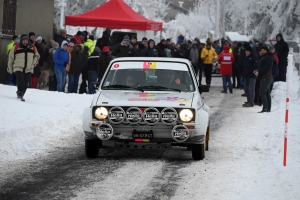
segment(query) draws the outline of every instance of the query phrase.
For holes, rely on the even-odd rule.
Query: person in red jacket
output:
[[[224,51],[220,54],[218,58],[218,62],[220,65],[220,73],[222,76],[223,85],[223,89],[222,93],[227,93],[227,88],[226,83],[228,83],[230,93],[232,94],[232,84],[231,80],[232,70],[232,65],[234,61],[234,57],[232,53],[228,53],[230,48],[227,44],[225,47],[224,45]]]

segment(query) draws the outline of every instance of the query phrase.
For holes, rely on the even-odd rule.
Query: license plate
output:
[[[153,133],[149,132],[133,132],[132,134],[132,138],[153,138]]]

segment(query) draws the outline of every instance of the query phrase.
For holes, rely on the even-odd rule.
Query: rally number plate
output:
[[[153,138],[153,132],[148,132],[150,131],[145,132],[135,131],[132,133],[132,138]]]

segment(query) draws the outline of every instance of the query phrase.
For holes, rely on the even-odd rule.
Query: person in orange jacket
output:
[[[227,93],[227,82],[228,84],[230,93],[232,94],[232,84],[231,80],[232,70],[232,65],[234,61],[234,57],[232,53],[229,52],[230,47],[227,45],[225,46],[224,47],[224,51],[219,55],[218,62],[220,65],[220,73],[222,76],[223,85],[223,89],[222,93]]]

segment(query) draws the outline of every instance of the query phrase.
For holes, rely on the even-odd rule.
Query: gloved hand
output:
[[[64,66],[65,68],[68,64],[68,62],[64,62]]]

